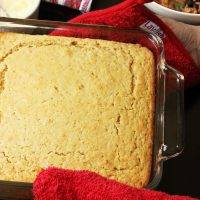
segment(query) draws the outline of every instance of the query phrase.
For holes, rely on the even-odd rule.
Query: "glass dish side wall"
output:
[[[155,57],[156,71],[156,102],[155,121],[154,142],[152,162],[152,169],[150,181],[147,188],[155,188],[158,184],[161,178],[162,172],[162,161],[167,158],[163,153],[164,137],[165,126],[164,128],[165,105],[166,95],[165,96],[167,71],[168,69],[165,65],[163,47],[162,41],[157,37],[149,33],[143,32],[145,31],[134,30],[116,29],[111,27],[70,24],[54,22],[14,19],[0,18],[0,32],[14,32],[32,34],[48,34],[52,31],[56,30],[63,31],[69,36],[85,38],[90,38],[99,39],[110,40],[128,43],[138,43],[148,48],[153,52]],[[2,195],[4,191],[0,189],[0,196],[11,195],[10,198],[13,197],[10,191],[15,191],[15,198],[17,193],[18,194],[25,192],[27,196],[31,196],[31,192],[32,184],[24,183],[6,182],[2,180],[0,182],[0,186],[3,186],[5,188],[9,188],[6,194]],[[174,106],[179,107],[179,104]]]

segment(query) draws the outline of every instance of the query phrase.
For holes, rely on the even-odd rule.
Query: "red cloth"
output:
[[[85,171],[79,171],[67,170],[55,168],[51,168],[42,171],[37,177],[34,183],[33,189],[35,200],[194,200],[194,198],[187,197],[181,196],[169,195],[165,193],[161,192],[153,191],[145,189],[137,189],[117,182],[112,180],[107,179],[93,172]]]
[[[81,15],[69,21],[74,23],[93,24],[109,25],[114,27],[127,28],[140,28],[140,26],[149,20],[159,26],[166,35],[163,39],[165,50],[165,55],[167,63],[178,70],[184,75],[185,79],[185,83],[186,87],[190,87],[196,84],[200,83],[200,71],[188,53],[172,31],[156,16],[147,9],[141,4],[151,0],[127,0],[113,7],[102,10],[95,11]],[[68,35],[68,32],[57,30],[51,33],[51,35],[64,35],[62,36]]]

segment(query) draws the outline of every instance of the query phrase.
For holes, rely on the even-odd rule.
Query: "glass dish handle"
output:
[[[165,65],[165,106],[164,111],[165,115],[164,120],[164,133],[162,145],[162,155],[163,159],[168,159],[174,157],[178,155],[182,152],[183,148],[184,140],[184,76],[179,72],[170,66],[169,65]]]

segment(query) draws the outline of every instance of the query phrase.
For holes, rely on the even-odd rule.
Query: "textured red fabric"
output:
[[[93,172],[85,171],[79,171],[67,170],[55,168],[48,168],[50,169],[43,170],[37,177],[34,183],[33,190],[35,200],[194,200],[194,198],[187,197],[181,196],[175,196],[169,195],[165,193],[144,189],[137,189],[117,182],[112,180],[107,179]]]
[[[142,5],[145,2],[152,1],[150,0],[127,0],[112,7],[102,10],[95,11],[81,15],[69,21],[75,23],[90,24],[107,25],[115,27],[126,28],[140,28],[141,24],[143,24],[149,20],[153,22],[160,27],[163,32],[167,35],[163,40],[165,51],[165,56],[167,63],[173,67],[178,70],[184,75],[185,79],[185,85],[187,88],[199,83],[200,83],[200,71],[190,56],[181,43],[175,35],[161,20]],[[51,33],[51,35],[62,35],[64,36],[69,33],[62,30],[56,30]]]

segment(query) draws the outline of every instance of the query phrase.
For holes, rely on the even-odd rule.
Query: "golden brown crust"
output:
[[[0,179],[6,180],[32,182],[40,169],[50,166],[54,166],[71,169],[84,169],[94,171],[109,178],[138,187],[143,187],[148,183],[151,167],[152,144],[154,117],[154,61],[152,53],[147,49],[138,45],[99,40],[70,38],[46,36],[36,36],[6,33],[0,35],[0,111],[0,162],[5,164],[0,166]]]

